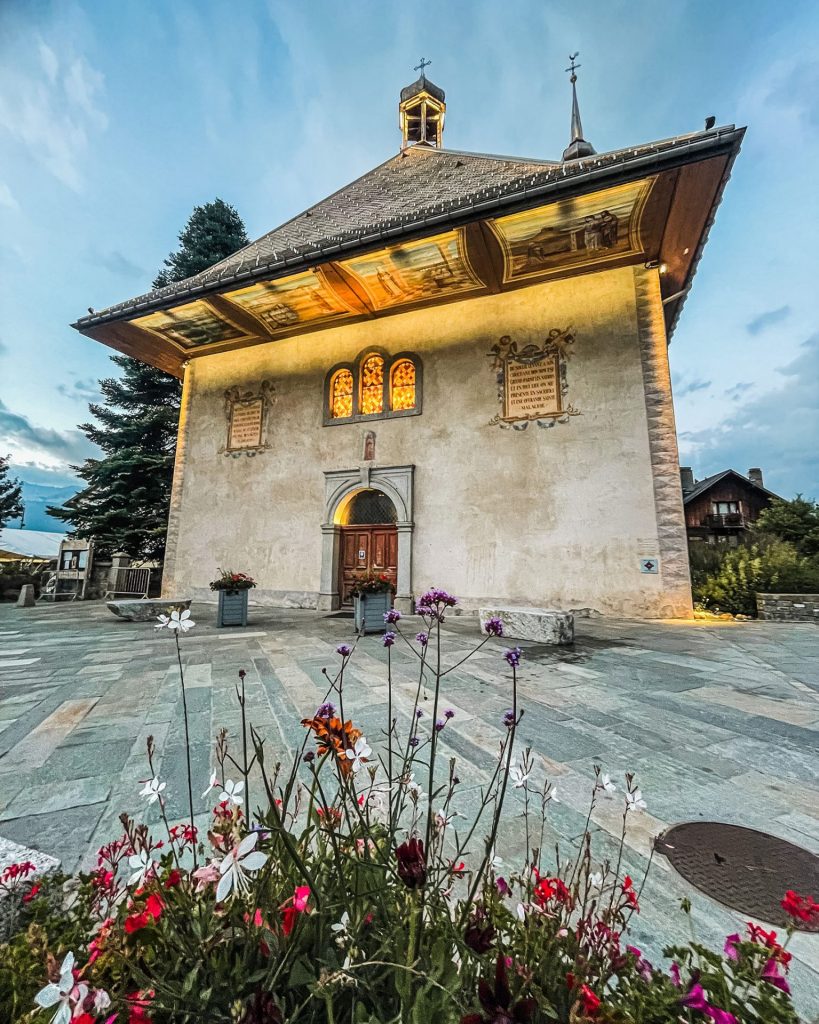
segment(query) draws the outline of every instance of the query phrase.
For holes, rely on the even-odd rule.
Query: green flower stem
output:
[[[182,694],[185,737],[185,742],[190,822],[193,835],[195,833],[192,787],[192,777],[188,715],[185,685],[178,631],[174,631]],[[192,842],[192,849],[194,869],[197,868],[196,842]]]

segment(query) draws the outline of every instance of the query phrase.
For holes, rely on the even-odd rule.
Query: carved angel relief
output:
[[[244,454],[250,457],[265,451],[271,447],[266,439],[267,421],[273,393],[273,384],[264,380],[257,389],[244,390],[236,386],[226,389],[224,409],[227,422],[227,443],[219,449],[219,453],[236,458]]]
[[[557,423],[568,423],[571,416],[581,415],[566,399],[568,392],[566,365],[575,339],[568,329],[562,330],[554,328],[540,345],[529,343],[519,350],[518,343],[509,336],[502,336],[487,355],[491,358],[498,387],[498,398],[503,410],[490,420],[488,425],[497,425],[504,429],[525,430],[532,421],[542,428],[551,428]]]

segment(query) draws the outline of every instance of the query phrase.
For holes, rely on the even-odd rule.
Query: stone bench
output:
[[[502,620],[504,628],[504,637],[511,639],[526,640],[538,643],[556,645],[566,645],[574,643],[574,613],[566,611],[531,607],[517,606],[519,607],[501,607],[481,608],[479,612],[481,624],[491,617],[497,617]]]
[[[172,611],[182,609],[190,609],[191,599],[150,598],[146,599],[126,599],[107,601],[106,606],[116,616],[131,621],[148,621],[156,619],[161,613],[170,616]]]

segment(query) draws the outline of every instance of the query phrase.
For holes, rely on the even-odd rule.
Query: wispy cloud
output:
[[[750,390],[755,386],[752,382],[739,382],[725,390],[724,395],[734,401],[738,401]]]
[[[0,399],[0,450],[11,452],[17,460],[28,459],[40,465],[68,464],[80,462],[97,451],[82,433],[76,430],[60,431],[35,425],[26,416],[12,411]]]
[[[706,390],[711,387],[712,381],[710,380],[699,379],[695,378],[688,381],[683,377],[674,386],[674,394],[677,399],[687,395]]]
[[[82,189],[82,162],[88,148],[90,135],[107,127],[108,117],[100,105],[105,83],[102,74],[91,66],[84,56],[69,56],[61,61],[50,47],[42,41],[23,36],[19,46],[37,53],[38,59],[0,64],[0,136],[4,134],[24,148],[32,159],[41,164],[57,179],[75,191]]]
[[[120,277],[131,279],[143,279],[148,276],[147,272],[141,267],[132,261],[118,250],[101,251],[97,249],[90,249],[87,255],[88,263],[100,267]]]
[[[733,408],[716,427],[680,434],[680,445],[683,463],[698,465],[704,476],[730,467],[741,471],[748,466],[761,466],[765,472],[766,485],[787,498],[800,491],[819,498],[819,393],[815,384],[819,378],[819,332],[802,343],[796,358],[777,370],[784,379],[780,385],[745,401]]]
[[[2,181],[0,181],[0,206],[4,206],[11,209],[18,209],[19,205],[8,185]]]
[[[88,378],[83,380],[78,379],[69,384],[63,383],[58,384],[56,388],[57,392],[65,397],[74,398],[90,402],[99,401],[100,395],[98,382],[92,378]]]
[[[757,335],[770,327],[782,322],[787,319],[791,312],[791,308],[788,304],[780,307],[766,311],[756,316],[746,324],[746,329],[749,334],[753,335]]]

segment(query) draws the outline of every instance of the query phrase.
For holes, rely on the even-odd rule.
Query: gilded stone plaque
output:
[[[228,426],[226,445],[219,449],[220,453],[236,457],[245,454],[251,456],[270,448],[266,440],[267,419],[272,387],[268,381],[264,381],[256,390],[242,390],[236,386],[225,390],[225,414]]]
[[[502,336],[490,352],[498,386],[498,399],[503,410],[490,420],[490,424],[523,431],[532,421],[542,428],[565,422],[580,413],[567,400],[568,388],[566,364],[574,337],[568,330],[552,329],[541,344],[532,342],[521,346],[509,336]]]

